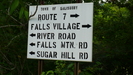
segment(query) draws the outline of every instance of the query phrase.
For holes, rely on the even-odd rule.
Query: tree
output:
[[[126,7],[120,7],[114,4],[109,3],[102,5],[101,8],[96,10],[97,14],[94,15],[94,61],[91,65],[91,67],[87,67],[87,69],[95,75],[107,75],[105,74],[114,75],[131,74],[132,74],[132,70],[133,66],[131,65],[130,65],[132,61],[132,54],[133,50],[132,45],[133,43],[131,42],[132,40],[131,38],[133,37],[131,34],[133,33],[131,28],[133,27],[132,22],[133,18],[129,16],[131,16],[130,10]]]
[[[94,24],[93,53],[93,58],[94,58],[92,63],[80,63],[80,65],[81,75],[107,75],[105,74],[114,75],[128,74],[132,75],[133,66],[132,65],[133,59],[132,55],[133,51],[132,44],[133,46],[133,34],[132,30],[133,24],[133,9],[132,11],[133,4],[132,0],[127,1],[123,0],[121,2],[114,0],[117,2],[105,3],[107,2],[99,3],[99,0],[93,0],[94,4],[95,2],[94,9]],[[0,74],[3,75],[36,75],[37,73],[37,60],[27,60],[26,56],[27,52],[27,39],[28,33],[27,35],[28,29],[28,22],[29,18],[28,13],[28,9],[29,5],[48,4],[57,4],[74,3],[77,1],[75,0],[44,0],[46,1],[40,0],[41,1],[37,2],[34,0],[27,1],[25,0],[4,0],[0,1],[0,18],[1,16],[0,23]],[[66,74],[68,73],[73,74],[72,71],[73,63],[71,62],[57,61],[45,61],[45,65],[46,63],[47,65],[45,69],[45,73]],[[83,0],[86,2],[90,2],[90,0]],[[52,68],[47,66],[52,66]]]
[[[26,0],[3,0],[1,1],[0,2],[0,17],[1,15],[0,24],[0,74],[3,75],[28,75],[37,74],[37,61],[35,60],[27,60],[26,56],[27,54],[27,39],[28,33],[27,35],[28,29],[28,22],[29,18],[28,9],[30,5],[48,4],[67,3],[75,2],[75,0],[44,0],[46,1],[40,0],[39,1],[33,0],[28,1]],[[53,64],[55,61],[51,61],[47,62],[46,60],[45,64],[48,64],[49,62],[49,65],[55,67]],[[52,68],[49,68],[51,67],[47,68],[46,67],[46,71]],[[52,64],[50,64],[51,62]]]

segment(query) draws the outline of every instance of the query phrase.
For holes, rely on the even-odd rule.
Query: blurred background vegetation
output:
[[[109,0],[105,1],[101,0],[84,0],[84,2],[93,2],[94,4],[94,16],[93,43],[93,62],[86,63],[80,62],[80,75],[133,75],[133,44],[133,9],[133,0]],[[28,25],[29,15],[28,17],[29,7],[31,5],[35,5],[39,4],[43,5],[54,4],[61,4],[76,3],[76,0],[41,0],[37,2],[36,0],[1,0],[0,3],[0,75],[37,75],[37,67],[38,61],[36,60],[27,59],[27,41]],[[42,75],[73,75],[73,72],[74,62],[58,61],[52,61],[44,60],[44,69]]]

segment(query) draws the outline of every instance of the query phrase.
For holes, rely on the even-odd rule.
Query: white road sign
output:
[[[29,22],[28,33],[28,43],[27,58],[32,59],[39,59],[58,60],[77,61],[91,62],[92,60],[92,44],[93,18],[93,3],[78,3],[74,4],[68,4],[50,5],[39,5],[36,13],[34,16],[30,18]],[[33,15],[36,9],[36,6],[30,6],[29,15]]]

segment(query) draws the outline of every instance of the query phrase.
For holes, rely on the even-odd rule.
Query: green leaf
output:
[[[73,72],[70,72],[70,75],[74,75]]]
[[[63,71],[61,75],[66,75],[65,71],[64,73]]]
[[[29,12],[25,10],[24,13],[26,19],[28,20],[29,18]]]
[[[23,15],[24,11],[24,8],[22,6],[19,13],[19,19],[21,19]]]
[[[13,13],[18,6],[19,4],[19,0],[14,0],[11,5],[9,12],[11,15]]]
[[[51,71],[47,71],[46,75],[54,75],[54,71],[50,70]]]
[[[69,68],[73,67],[73,63],[70,63],[67,68]]]
[[[45,72],[42,72],[41,75],[45,75]]]

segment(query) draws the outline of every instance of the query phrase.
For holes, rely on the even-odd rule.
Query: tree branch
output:
[[[11,68],[7,68],[3,66],[0,65],[0,67],[5,69],[8,70],[14,70],[16,68],[16,64],[15,66]]]
[[[11,39],[7,46],[5,47],[7,47],[11,44],[13,40],[21,35],[22,35],[22,33],[18,35],[17,35]]]
[[[13,66],[15,67],[9,68],[5,67],[1,65],[0,66],[2,68],[9,70],[14,70],[16,67],[16,65],[15,65],[9,61],[5,54],[0,50],[0,52],[3,58],[9,65]]]
[[[3,58],[9,65],[13,65],[14,64],[10,62],[4,53],[0,50],[0,52]]]
[[[37,4],[36,9],[34,13],[34,14],[29,16],[29,19],[35,15],[38,9],[38,5]]]
[[[35,14],[30,15],[29,18],[29,19],[35,15],[38,9],[38,1],[37,3],[36,9],[34,13]]]
[[[23,24],[13,17],[9,15],[13,20],[17,22],[21,25],[23,25]]]
[[[21,26],[19,25],[7,25],[3,26],[0,26],[0,28],[10,27]]]

